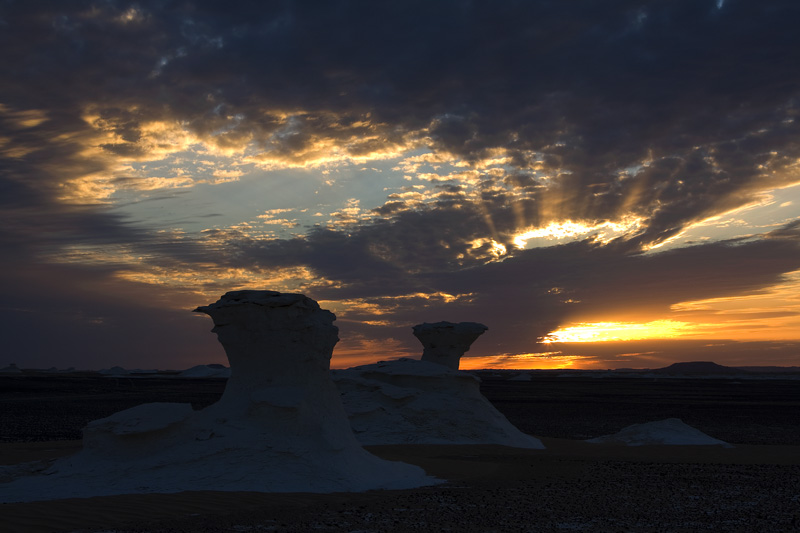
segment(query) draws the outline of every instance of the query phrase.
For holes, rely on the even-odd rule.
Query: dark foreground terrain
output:
[[[800,531],[800,381],[775,380],[679,379],[558,377],[536,374],[532,381],[519,382],[485,374],[482,391],[518,428],[543,438],[547,450],[522,450],[497,446],[381,446],[367,448],[381,457],[417,464],[448,483],[411,490],[329,494],[286,494],[203,492],[147,494],[0,505],[0,531],[201,532],[205,531],[372,532],[451,531],[455,532],[578,531],[587,532]],[[154,378],[106,378],[76,375],[47,377],[25,376],[0,378],[0,465],[70,454],[80,449],[80,429],[86,422],[141,403],[157,401],[191,402],[197,409],[215,402],[224,388],[225,380],[185,380]],[[631,447],[587,444],[580,439],[616,432],[625,425],[676,417],[712,436],[736,444],[732,449],[713,446],[657,446]]]
[[[606,378],[534,376],[530,383],[483,377],[482,392],[508,419],[524,432],[540,436],[573,439],[584,439],[615,433],[628,425],[675,417],[715,438],[734,444],[785,444],[800,445],[800,380],[759,379],[645,378]]]
[[[581,377],[559,377],[549,374],[534,374],[532,381],[515,381],[483,373],[482,392],[511,422],[524,432],[541,437],[584,439],[614,433],[628,425],[675,417],[713,437],[735,444],[779,444],[800,445],[800,380],[756,379],[599,378]],[[152,402],[186,402],[199,409],[214,403],[224,391],[226,379],[178,379],[149,377],[111,378],[88,374],[52,376],[0,376],[0,442],[41,441],[81,439],[81,430],[88,422],[143,403]]]

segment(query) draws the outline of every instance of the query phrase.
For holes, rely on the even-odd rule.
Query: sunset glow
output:
[[[582,358],[578,356],[563,355],[559,352],[543,352],[536,353],[475,357],[462,357],[460,366],[460,370],[497,369],[558,369],[575,368]]]
[[[623,341],[653,338],[658,339],[677,337],[691,330],[692,326],[686,323],[669,320],[658,320],[653,322],[643,323],[606,322],[580,324],[553,331],[543,338],[542,343],[559,343]]]

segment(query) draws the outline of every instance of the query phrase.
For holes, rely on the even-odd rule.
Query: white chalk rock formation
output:
[[[497,444],[523,448],[544,449],[540,440],[519,431],[480,393],[480,378],[457,370],[460,356],[468,349],[472,341],[487,329],[484,325],[469,323],[464,328],[457,324],[442,322],[435,324],[424,324],[413,328],[425,347],[429,360],[403,359],[333,371],[333,377],[339,389],[355,435],[364,445],[395,444]]]
[[[221,400],[201,411],[193,411],[189,404],[145,404],[93,422],[84,429],[84,449],[74,456],[59,460],[42,476],[24,477],[0,486],[0,500],[25,501],[117,494],[201,490],[281,492],[317,492],[360,491],[379,488],[411,488],[438,482],[416,466],[382,460],[364,450],[352,434],[339,394],[329,377],[329,360],[338,338],[334,315],[303,295],[263,291],[236,291],[227,293],[216,303],[196,309],[211,316],[230,362],[232,372]]]
[[[421,360],[440,364],[455,370],[459,369],[460,359],[474,341],[488,329],[485,325],[473,322],[454,323],[442,321],[435,323],[425,323],[413,326],[413,333],[423,345],[424,349]]]
[[[22,370],[18,368],[16,364],[12,363],[7,366],[7,367],[0,369],[0,373],[5,374],[21,374]]]
[[[711,437],[675,418],[670,418],[664,420],[628,426],[615,434],[603,436],[587,440],[586,442],[602,444],[616,444],[630,446],[655,445],[719,445],[727,447],[732,447],[728,443]]]

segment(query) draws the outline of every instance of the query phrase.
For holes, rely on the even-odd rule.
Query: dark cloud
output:
[[[800,6],[792,0],[765,3],[705,0],[600,2],[595,0],[481,3],[443,2],[238,2],[235,7],[214,2],[4,2],[0,8],[4,59],[0,72],[0,198],[4,227],[0,240],[4,257],[16,257],[3,269],[10,287],[23,282],[19,272],[73,245],[127,248],[154,267],[195,268],[208,263],[258,270],[302,266],[341,285],[314,289],[324,298],[380,298],[418,292],[477,293],[471,300],[431,305],[409,300],[395,311],[395,322],[447,312],[471,317],[475,309],[500,319],[498,349],[513,351],[567,319],[625,309],[649,313],[685,299],[738,294],[777,283],[785,273],[798,268],[795,223],[760,239],[710,244],[652,255],[640,251],[678,234],[690,224],[751,202],[759,192],[798,181],[796,162],[800,156],[800,35],[796,29]],[[502,176],[481,174],[476,194],[460,183],[448,183],[418,204],[395,196],[373,211],[377,220],[316,228],[303,237],[265,242],[240,231],[216,230],[178,240],[109,211],[101,187],[129,187],[136,183],[116,169],[121,158],[145,160],[154,148],[146,126],[156,121],[180,125],[209,146],[259,155],[278,164],[303,164],[321,141],[353,157],[416,146],[475,165],[498,154],[510,157]],[[559,220],[612,221],[624,216],[641,217],[642,227],[609,244],[589,241],[539,250],[514,251],[512,238],[520,229]],[[507,248],[511,257],[498,263],[489,239]],[[98,283],[56,268],[66,282]],[[524,339],[513,334],[522,327],[530,332]]]
[[[798,78],[791,76],[800,60],[800,46],[791,22],[800,9],[789,1],[760,5],[731,1],[720,10],[713,1],[581,3],[536,2],[487,5],[458,2],[416,3],[378,7],[358,2],[241,4],[234,10],[200,2],[116,4],[68,3],[6,4],[2,17],[14,29],[4,35],[4,48],[10,50],[1,88],[5,103],[17,109],[64,110],[49,121],[74,134],[87,129],[77,116],[91,105],[120,138],[99,146],[110,155],[137,156],[143,120],[176,119],[220,146],[241,146],[246,138],[276,157],[294,158],[318,138],[347,142],[354,156],[378,147],[348,141],[368,133],[364,126],[347,127],[369,116],[379,136],[372,145],[400,143],[405,131],[430,136],[434,147],[475,162],[495,148],[508,149],[523,168],[533,152],[544,162],[544,171],[556,177],[550,187],[570,190],[572,214],[604,219],[631,207],[650,220],[640,240],[644,244],[669,238],[691,221],[746,202],[756,190],[791,179],[772,176],[800,156],[797,114]],[[53,147],[35,156],[39,162],[73,160],[78,147]],[[294,114],[288,124],[273,113]],[[82,165],[103,164],[88,158]]]
[[[166,291],[159,287],[135,283],[123,284],[116,278],[113,266],[99,266],[36,264],[12,256],[4,259],[0,283],[0,320],[3,326],[5,364],[13,362],[24,368],[77,367],[88,369],[108,368],[117,365],[129,368],[187,368],[199,362],[225,362],[224,353],[210,332],[212,324],[192,314],[188,304],[192,299],[191,289]]]

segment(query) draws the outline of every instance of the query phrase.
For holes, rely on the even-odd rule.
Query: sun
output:
[[[563,328],[550,333],[540,342],[547,343],[568,343],[622,341],[661,338],[674,338],[689,332],[693,328],[690,323],[671,320],[657,320],[644,323],[622,322],[609,322],[581,323],[577,325]]]

